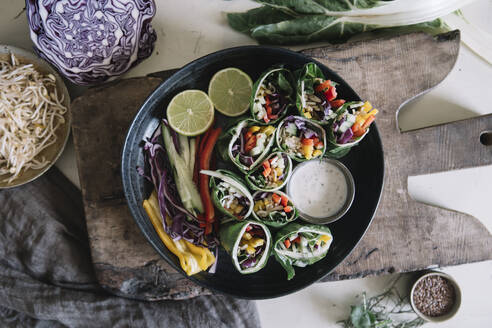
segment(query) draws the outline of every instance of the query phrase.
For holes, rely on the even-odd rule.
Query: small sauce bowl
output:
[[[326,224],[334,222],[344,216],[351,206],[355,197],[355,185],[353,177],[351,173],[345,165],[339,161],[333,159],[323,158],[303,162],[296,166],[292,173],[286,188],[286,192],[296,207],[299,215],[304,221],[315,224]],[[332,164],[338,168],[344,175],[347,186],[347,197],[344,204],[335,214],[324,217],[314,217],[305,213],[296,205],[296,201],[294,197],[292,197],[292,189],[296,187],[292,183],[295,174],[314,161],[321,161]],[[310,183],[310,181],[305,181],[305,183]]]
[[[417,279],[412,286],[410,293],[410,302],[413,309],[416,314],[423,319],[430,322],[442,322],[450,319],[457,313],[459,308],[461,304],[461,291],[456,281],[449,275],[445,273],[437,271],[432,271],[424,274]],[[414,293],[418,284],[426,278],[432,276],[436,276],[444,278],[454,289],[454,303],[449,311],[439,316],[429,316],[424,314],[420,311],[416,305],[415,301],[415,297]]]

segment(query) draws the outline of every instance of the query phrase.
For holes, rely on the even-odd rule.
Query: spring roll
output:
[[[288,280],[292,279],[295,274],[294,266],[303,267],[310,265],[324,258],[326,255],[333,240],[333,237],[328,227],[320,225],[303,225],[293,222],[285,226],[276,234],[273,249],[274,255],[276,259],[286,271]]]
[[[271,249],[271,234],[267,227],[262,223],[248,220],[241,222],[234,221],[222,225],[219,232],[221,243],[225,250],[231,255],[232,261],[236,269],[242,274],[249,274],[257,272],[265,266],[269,257]]]

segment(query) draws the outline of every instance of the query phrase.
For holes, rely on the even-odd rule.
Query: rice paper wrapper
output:
[[[258,123],[251,119],[247,119],[239,122],[234,126],[229,129],[221,140],[219,140],[218,149],[220,155],[222,159],[226,161],[230,161],[240,170],[244,173],[251,172],[255,168],[266,158],[275,142],[276,131],[267,138],[269,138],[264,150],[261,153],[252,163],[248,165],[241,162],[240,158],[240,154],[233,156],[233,149],[234,145],[239,138],[241,138],[241,133],[242,129],[253,126],[258,126]],[[239,145],[241,142],[239,139]]]
[[[291,71],[282,67],[272,67],[261,74],[258,80],[253,84],[253,91],[250,100],[250,110],[252,118],[257,124],[268,124],[270,125],[275,124],[281,120],[294,105],[295,89],[295,83]],[[254,108],[260,86],[267,80],[272,81],[275,86],[280,89],[276,92],[282,92],[285,98],[285,107],[279,115],[277,119],[273,119],[266,123],[262,120],[257,119]]]
[[[209,185],[211,191],[211,195],[212,201],[215,207],[224,215],[228,218],[236,220],[240,220],[238,217],[232,214],[225,209],[220,202],[219,195],[220,191],[218,188],[218,184],[222,181],[226,182],[234,187],[239,190],[238,186],[244,191],[244,195],[249,202],[247,213],[241,221],[248,217],[251,213],[253,209],[253,201],[252,196],[249,191],[245,185],[244,181],[234,173],[227,170],[219,169],[220,170],[213,171],[220,176],[216,176],[210,176]],[[221,175],[232,180],[236,184],[232,184],[228,182],[230,181],[225,181],[220,177]]]
[[[291,159],[285,152],[275,151],[272,153],[262,161],[262,163],[267,160],[276,156],[282,156],[285,164],[284,175],[282,184],[275,187],[270,187],[266,186],[262,187],[257,179],[262,179],[263,165],[257,165],[257,167],[245,176],[246,183],[251,190],[260,191],[274,191],[282,189],[287,183],[290,176],[292,172],[293,164]]]
[[[277,219],[275,219],[275,212],[271,213],[268,217],[260,217],[254,209],[253,211],[253,215],[255,219],[271,227],[276,228],[280,228],[286,225],[291,222],[295,221],[298,217],[298,213],[297,209],[293,203],[288,195],[280,191],[273,191],[275,192],[269,191],[270,192],[257,191],[253,196],[253,200],[258,195],[275,193],[287,197],[289,201],[288,205],[292,207],[292,212],[288,213],[284,220],[280,221]]]
[[[249,274],[257,272],[263,268],[266,265],[271,252],[272,242],[271,234],[267,226],[260,222],[250,220],[238,222],[233,221],[222,224],[219,231],[220,240],[223,247],[230,256],[235,267],[241,274]],[[260,259],[254,267],[245,269],[241,269],[237,256],[240,241],[246,229],[251,224],[253,224],[261,227],[265,233],[266,243],[265,249]]]
[[[354,141],[343,144],[337,143],[337,138],[333,131],[333,127],[334,119],[328,125],[326,130],[327,142],[327,150],[323,156],[330,158],[337,159],[341,158],[349,153],[352,147],[357,146],[369,132],[369,127],[364,134]],[[346,111],[347,111],[350,105],[358,102],[350,102],[345,104],[337,110],[337,117],[341,115]]]
[[[307,94],[314,94],[314,83],[316,78],[326,80],[325,76],[321,70],[316,64],[311,62],[304,65],[303,68],[295,72],[296,80],[296,105],[298,112],[300,116],[305,117],[303,111],[303,103],[302,98]],[[330,121],[310,119],[320,124],[326,124]]]
[[[273,252],[276,259],[286,271],[288,276],[288,280],[291,280],[295,275],[295,271],[293,266],[303,267],[310,265],[319,261],[325,257],[333,240],[333,237],[329,228],[325,226],[311,224],[303,225],[294,222],[288,224],[276,233],[273,245]],[[315,256],[304,256],[300,254],[296,257],[290,256],[280,252],[280,246],[287,237],[300,232],[308,232],[327,235],[328,234],[331,238],[327,248]]]
[[[293,160],[297,162],[303,162],[308,160],[304,157],[301,157],[293,153],[287,146],[283,146],[284,141],[282,136],[283,130],[289,123],[293,123],[302,126],[302,129],[297,128],[297,132],[299,136],[299,131],[303,131],[303,129],[307,129],[311,130],[317,133],[320,140],[323,141],[324,146],[322,150],[322,155],[318,157],[321,158],[326,152],[328,147],[328,143],[325,129],[319,124],[315,122],[305,118],[301,116],[288,116],[281,122],[277,128],[275,137],[276,141],[276,145],[279,150],[287,154]],[[315,159],[314,157],[309,160]]]

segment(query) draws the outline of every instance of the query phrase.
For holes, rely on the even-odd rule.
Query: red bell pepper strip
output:
[[[211,198],[209,187],[209,176],[200,173],[199,184],[200,194],[202,202],[204,206],[205,213],[204,213],[206,224],[205,234],[210,234],[215,215],[214,208]],[[200,156],[200,170],[208,170],[210,167],[210,161],[214,147],[216,143],[221,132],[221,128],[220,127],[216,129],[209,129],[210,131],[203,146],[203,150]]]
[[[315,91],[320,93],[324,92],[328,89],[329,89],[331,85],[331,81],[329,80],[325,80],[325,81],[315,87]]]
[[[290,240],[288,238],[284,240],[284,245],[287,247],[285,248],[290,248],[291,244]]]
[[[302,144],[308,146],[314,145],[314,140],[309,138],[309,139],[307,138],[303,138],[301,141]]]
[[[246,141],[245,148],[245,152],[250,152],[256,145],[256,137],[257,136],[253,135],[248,139]]]
[[[331,86],[330,87],[326,92],[325,90],[324,94],[325,96],[327,101],[331,101],[335,99],[337,97],[337,93],[335,87]]]
[[[281,195],[281,205],[285,207],[286,206],[288,205],[288,199],[285,195]]]
[[[281,202],[281,198],[278,194],[274,193],[272,195],[272,200],[273,200],[275,204],[279,204]]]
[[[343,99],[336,99],[338,100],[333,100],[329,102],[331,106],[332,107],[334,108],[338,108],[342,106],[345,102],[345,100]]]

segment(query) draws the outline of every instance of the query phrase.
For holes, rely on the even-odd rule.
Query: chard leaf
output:
[[[316,0],[317,4],[318,3],[330,11],[347,11],[357,9],[367,9],[382,5],[388,2],[393,0]]]
[[[243,13],[228,13],[227,18],[230,26],[234,29],[240,32],[244,33],[249,34],[252,29],[259,26],[271,24],[280,22],[286,20],[292,19],[294,17],[285,13],[281,10],[277,9],[267,6],[262,6],[264,7],[255,8]]]
[[[278,76],[278,80],[277,82],[280,89],[284,91],[287,95],[292,95],[293,91],[293,89],[290,82],[289,81],[285,76],[286,75],[282,72],[279,72]]]
[[[265,5],[282,11],[293,16],[297,14],[324,14],[326,10],[324,7],[313,0],[257,0],[257,2]]]
[[[418,18],[414,15],[404,13],[395,1],[391,0],[256,0],[262,7],[256,8],[243,13],[232,13],[228,14],[229,25],[238,31],[248,34],[262,44],[291,45],[322,41],[328,41],[332,43],[344,42],[353,37],[362,34],[362,39],[416,32],[422,32],[434,35],[450,29],[438,19],[440,13],[446,14],[443,10],[450,10],[443,6],[428,13],[424,17]],[[383,7],[391,3],[395,4],[390,6],[396,13],[391,14],[382,9],[381,14],[377,15],[378,9],[370,9],[377,7]],[[373,31],[375,33],[365,33]]]
[[[358,9],[368,9],[385,4],[388,1],[382,0],[256,0],[256,2],[278,9],[290,14],[295,15],[296,13],[301,14],[325,14],[328,12],[337,12],[348,11]]]
[[[324,40],[337,41],[344,41],[356,34],[374,29],[378,26],[372,26],[359,23],[350,22],[350,18],[344,17],[340,18],[334,16],[314,15],[294,19],[278,23],[258,26],[252,30],[250,35],[261,43],[278,44],[286,45],[287,44],[296,44],[320,41]]]

